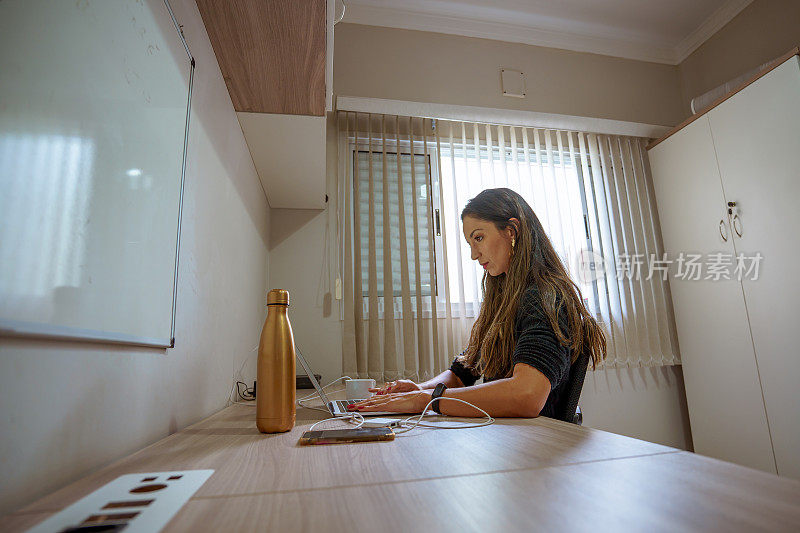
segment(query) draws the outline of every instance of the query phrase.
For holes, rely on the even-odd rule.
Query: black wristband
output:
[[[434,400],[430,407],[438,414],[442,414],[439,408],[439,402],[438,398],[443,397],[444,393],[447,388],[444,383],[439,383],[435,387],[431,397]]]

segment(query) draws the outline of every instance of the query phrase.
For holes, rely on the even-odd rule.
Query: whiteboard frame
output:
[[[179,196],[177,233],[171,319],[170,338],[166,339],[137,336],[123,333],[14,320],[0,318],[0,337],[14,337],[33,338],[124,345],[165,348],[174,348],[176,319],[178,278],[180,254],[180,243],[188,145],[192,94],[195,60],[191,53],[182,30],[182,26],[178,22],[168,0],[163,0],[175,28],[187,54],[190,68],[182,161]]]

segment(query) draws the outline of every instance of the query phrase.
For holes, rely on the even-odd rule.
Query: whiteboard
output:
[[[168,4],[163,0],[1,0],[0,5],[0,335],[27,335],[157,346],[174,346],[175,297],[184,169],[194,62]]]

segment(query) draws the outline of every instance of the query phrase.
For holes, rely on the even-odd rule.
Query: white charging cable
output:
[[[494,423],[495,419],[484,410],[471,403],[461,399],[442,396],[436,399],[432,399],[425,407],[420,414],[411,416],[404,419],[399,422],[401,429],[395,430],[395,434],[400,434],[405,433],[419,427],[425,427],[437,429],[464,429],[482,427],[490,425]],[[435,424],[425,424],[421,423],[422,418],[428,413],[428,408],[437,400],[451,400],[463,403],[476,409],[486,416],[486,420],[480,423],[454,426],[446,426]],[[417,419],[408,427],[409,421],[415,418]]]
[[[309,427],[307,431],[313,431],[315,427],[323,423],[333,421],[344,421],[352,423],[357,422],[355,429],[362,427],[366,421],[360,413],[354,412],[346,416],[332,417],[316,422]],[[314,397],[319,397],[318,392],[314,393],[299,399],[295,402],[302,407],[317,410],[329,413],[329,409],[324,409],[320,407],[305,405],[303,402]],[[353,379],[348,376],[343,376],[334,380],[328,384],[322,387],[323,392],[327,388],[342,380]],[[232,402],[236,404],[255,406],[255,402],[250,403],[238,402]],[[342,389],[331,392],[334,393],[339,392],[346,389]]]
[[[471,403],[461,399],[449,397],[439,397],[438,400],[453,400],[467,405],[474,408],[484,414],[486,418],[483,422],[474,424],[460,424],[456,426],[446,426],[438,424],[425,424],[421,422],[423,418],[427,414],[430,407],[436,399],[433,399],[427,404],[419,415],[414,415],[397,421],[400,428],[394,430],[395,434],[400,434],[405,433],[419,427],[426,427],[436,429],[464,429],[482,427],[490,425],[494,423],[495,419],[485,411],[477,406]],[[352,423],[358,422],[354,429],[360,428],[364,425],[366,421],[361,413],[355,412],[350,416],[345,416],[328,418],[317,422],[310,426],[308,431],[312,430],[318,425],[324,422],[335,421],[344,421]],[[317,391],[303,398],[297,400],[297,404],[303,407],[328,412],[328,410],[318,407],[305,405],[303,402],[314,397],[319,397]],[[353,379],[348,376],[343,376],[334,380],[322,387],[322,391],[342,380]],[[332,392],[340,392],[345,389],[340,389]],[[410,422],[413,419],[417,420]]]
[[[305,405],[303,402],[315,397],[319,397],[318,393],[315,392],[296,401],[299,406],[310,409],[322,411],[328,413],[328,409],[326,409],[316,406]],[[343,376],[322,387],[323,391],[340,380],[353,379],[348,376]],[[233,404],[242,405],[255,406],[256,402],[252,401],[248,402],[232,401]],[[344,389],[339,389],[331,392],[332,394],[346,390]]]
[[[477,406],[471,403],[461,399],[449,397],[439,397],[438,400],[450,400],[462,403],[472,407],[484,414],[486,418],[483,422],[472,424],[459,424],[455,426],[449,426],[438,424],[425,424],[420,421],[429,413],[428,409],[436,399],[431,400],[424,408],[422,413],[397,420],[397,425],[401,429],[394,429],[394,433],[397,435],[408,432],[418,427],[425,427],[435,429],[463,429],[483,427],[494,423],[495,419],[484,410]],[[356,428],[362,427],[366,422],[361,415],[361,419]],[[343,417],[338,420],[351,420]],[[326,420],[336,420],[338,418],[331,418]],[[433,416],[439,416],[435,412]],[[413,419],[417,419],[412,422],[409,422]]]
[[[309,395],[302,398],[298,399],[296,403],[300,406],[306,408],[322,411],[327,413],[329,409],[324,409],[320,407],[316,406],[305,405],[303,402],[315,397],[319,398],[319,394],[315,390],[315,392]],[[349,376],[342,376],[337,378],[326,385],[322,387],[322,391],[335,384],[342,380],[353,379]],[[333,394],[342,391],[346,389],[338,389],[330,393]]]
[[[311,425],[306,431],[313,431],[315,427],[325,422],[334,421],[344,421],[348,422],[353,423],[354,420],[358,422],[353,429],[357,429],[363,426],[366,421],[364,417],[359,413],[356,412],[351,415],[347,416],[335,417],[325,419],[317,422]]]
[[[443,396],[428,402],[419,415],[413,415],[397,421],[401,429],[394,429],[394,434],[400,434],[408,432],[418,427],[425,427],[435,429],[463,429],[483,427],[493,424],[496,420],[484,410],[473,404],[461,399]],[[474,424],[460,424],[456,426],[448,426],[437,424],[425,424],[420,421],[428,414],[429,407],[437,400],[450,400],[459,402],[474,408],[482,413],[487,418],[483,422]],[[367,420],[360,412],[354,412],[346,416],[342,416],[327,418],[312,424],[307,431],[313,431],[317,426],[326,422],[339,421],[348,422],[355,425],[354,429],[361,428]],[[322,411],[328,413],[328,409],[315,406],[306,405],[302,403],[314,397],[319,397],[318,391],[297,400],[297,404],[302,407]],[[353,379],[349,376],[342,376],[321,387],[323,391],[329,387],[343,380]],[[331,393],[341,392],[346,389],[339,389]]]
[[[354,430],[364,426],[365,420],[361,413],[354,412],[346,416],[340,416],[328,418],[317,422],[311,425],[307,431],[313,431],[315,427],[326,422],[335,421],[343,421],[352,423],[357,422]],[[303,402],[312,398],[319,397],[318,391],[297,400],[297,404],[302,407],[321,411],[329,413],[329,410],[316,406],[305,405]],[[343,380],[353,379],[349,376],[342,376],[321,387],[323,391],[329,387]],[[332,394],[342,391],[346,389],[339,389],[331,392]]]

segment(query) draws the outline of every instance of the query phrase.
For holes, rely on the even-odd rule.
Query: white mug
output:
[[[346,396],[348,401],[361,400],[368,398],[373,394],[367,389],[371,388],[375,388],[377,382],[373,379],[351,379],[345,380],[346,390]]]

